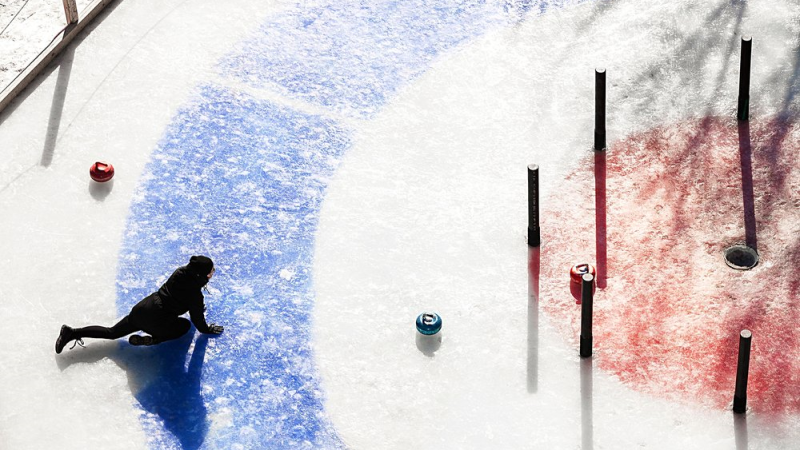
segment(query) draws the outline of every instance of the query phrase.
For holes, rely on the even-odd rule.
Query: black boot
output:
[[[55,344],[55,350],[57,354],[60,354],[67,343],[73,339],[74,332],[72,328],[66,325],[62,325],[60,332]]]
[[[158,343],[157,339],[151,336],[147,335],[142,336],[140,335],[132,335],[129,339],[129,344],[136,346],[147,346],[154,345]]]

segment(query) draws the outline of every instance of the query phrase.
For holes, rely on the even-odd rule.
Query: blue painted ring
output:
[[[442,320],[438,314],[434,313],[422,313],[417,317],[416,322],[416,327],[419,333],[426,335],[433,335],[439,332],[442,326]]]

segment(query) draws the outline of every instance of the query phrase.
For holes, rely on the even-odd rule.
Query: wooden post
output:
[[[78,13],[76,4],[76,0],[63,0],[63,4],[65,12],[66,17],[67,25],[70,25],[78,22]]]
[[[44,71],[47,67],[86,26],[108,5],[119,0],[93,0],[90,4],[85,6],[78,21],[67,27],[60,39],[55,39],[19,75],[9,85],[4,87],[0,86],[0,112],[10,105],[17,96],[40,74]]]

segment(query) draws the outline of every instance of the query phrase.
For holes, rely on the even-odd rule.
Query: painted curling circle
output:
[[[665,126],[631,136],[587,158],[564,180],[564,186],[543,204],[542,307],[575,346],[580,330],[580,312],[563,281],[563,271],[577,260],[596,260],[597,276],[593,334],[597,364],[634,388],[668,398],[699,402],[722,409],[731,403],[735,382],[739,332],[747,328],[753,335],[747,405],[757,412],[800,413],[800,280],[790,269],[800,264],[800,173],[798,162],[800,127],[796,122],[776,119],[745,122],[711,117]],[[732,270],[719,259],[724,250],[742,241],[761,255],[758,265],[747,271]],[[579,198],[568,194],[577,191],[597,193]]]

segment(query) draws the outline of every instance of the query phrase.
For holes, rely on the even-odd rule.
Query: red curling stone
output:
[[[590,264],[586,263],[581,263],[583,264],[578,264],[572,267],[570,271],[570,279],[572,283],[576,283],[580,284],[582,281],[582,276],[588,273],[595,277],[596,277],[596,271],[594,266]]]
[[[114,175],[114,168],[111,164],[104,162],[97,161],[90,168],[90,176],[94,181],[99,182],[106,182],[112,179]]]

